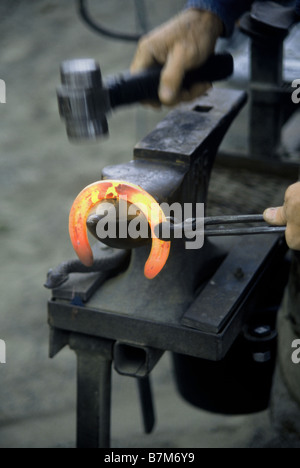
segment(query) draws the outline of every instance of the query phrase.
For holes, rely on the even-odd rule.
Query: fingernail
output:
[[[277,208],[270,208],[265,211],[265,218],[270,221],[274,221],[276,217],[277,212]]]
[[[159,89],[159,94],[162,101],[170,102],[173,101],[174,97],[174,91],[170,88],[166,86],[161,86],[160,91]]]

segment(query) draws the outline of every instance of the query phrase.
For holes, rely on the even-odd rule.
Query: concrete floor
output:
[[[138,107],[117,112],[110,119],[111,138],[98,145],[70,146],[58,116],[55,89],[59,81],[59,64],[65,58],[91,56],[100,61],[104,76],[129,67],[136,45],[109,41],[90,32],[78,19],[75,9],[75,3],[68,0],[2,0],[0,6],[0,78],[7,83],[7,104],[0,104],[0,243],[1,282],[0,339],[5,340],[7,347],[7,363],[0,366],[0,448],[75,447],[75,355],[66,348],[52,361],[48,359],[47,301],[50,296],[43,286],[48,269],[73,256],[67,230],[68,213],[73,200],[82,188],[95,180],[104,166],[130,160],[133,146],[166,114]],[[227,417],[196,410],[181,399],[176,392],[169,355],[166,354],[152,374],[157,414],[156,432],[149,436],[143,435],[134,379],[113,375],[112,446],[117,447],[245,447],[261,445],[272,437],[268,412],[247,416]],[[120,0],[101,0],[95,8],[107,24],[131,31],[136,26],[132,7],[119,13]],[[185,2],[172,0],[163,2],[151,1],[150,26],[159,24],[181,8]],[[275,194],[281,202],[287,181],[281,179]],[[226,171],[219,175],[225,191],[231,176]],[[274,203],[269,191],[261,201],[262,206]],[[250,194],[257,180],[246,186]],[[216,189],[214,201],[218,201]],[[228,211],[233,209],[228,202]]]

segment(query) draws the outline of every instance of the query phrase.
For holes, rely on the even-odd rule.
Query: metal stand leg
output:
[[[153,430],[155,423],[155,416],[152,391],[150,380],[149,376],[145,376],[147,377],[137,379],[140,399],[141,405],[144,428],[146,434],[150,434]]]
[[[77,448],[110,448],[110,443],[111,398],[111,379],[112,357],[112,348],[113,342],[105,340],[97,340],[81,335],[72,335],[70,342],[70,346],[76,352],[78,361],[77,386]]]

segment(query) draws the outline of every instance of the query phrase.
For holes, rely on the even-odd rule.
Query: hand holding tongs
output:
[[[167,222],[162,223],[157,226],[155,230],[159,238],[163,240],[170,240],[179,238],[181,233],[182,237],[193,232],[199,232],[198,226],[204,226],[204,235],[208,237],[213,236],[227,236],[242,235],[265,234],[280,234],[285,233],[286,227],[276,227],[268,225],[263,226],[249,227],[226,228],[222,225],[246,223],[260,223],[265,222],[263,215],[234,215],[230,216],[224,216],[206,217],[202,219],[190,219],[178,224],[174,218],[167,218]],[[213,226],[216,225],[220,225],[220,228],[214,229],[206,229],[207,226]],[[170,232],[169,239],[166,239],[165,233]]]

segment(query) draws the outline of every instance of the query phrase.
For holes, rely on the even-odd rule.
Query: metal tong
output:
[[[158,235],[161,240],[171,240],[184,236],[190,233],[199,231],[196,226],[204,226],[204,234],[206,237],[217,236],[225,236],[267,234],[281,234],[285,233],[286,227],[277,227],[266,225],[263,215],[233,215],[231,216],[224,216],[206,217],[202,219],[189,219],[181,223],[176,223],[176,219],[171,217],[167,218],[167,222],[162,223],[155,229]],[[265,223],[265,226],[225,228],[224,225],[237,224],[241,224],[244,223]],[[163,234],[168,230],[164,231],[164,226],[168,229],[170,234],[169,239],[167,239]],[[221,226],[217,229],[211,228],[207,229],[206,226],[215,226],[217,225]]]

